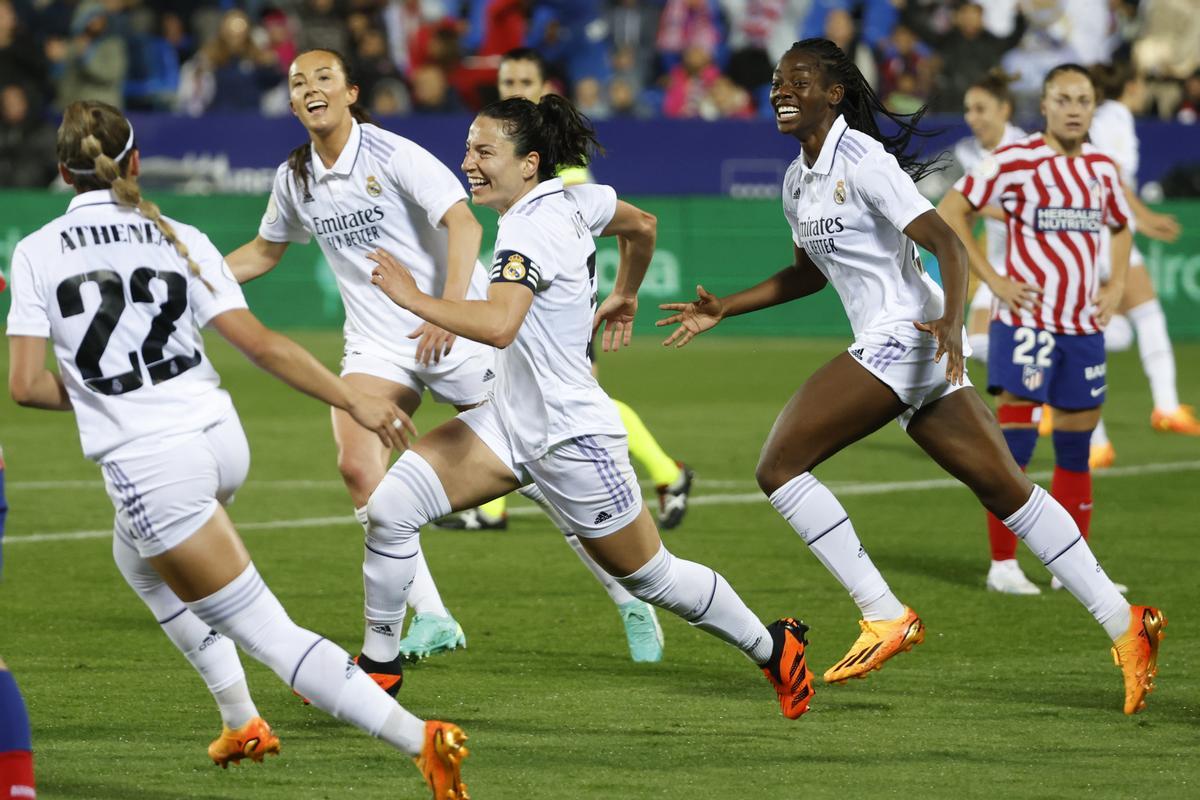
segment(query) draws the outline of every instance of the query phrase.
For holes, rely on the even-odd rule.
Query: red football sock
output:
[[[1067,470],[1056,466],[1053,476],[1050,494],[1063,505],[1077,524],[1084,538],[1088,539],[1093,506],[1092,479],[1090,471],[1079,472]]]
[[[1003,522],[988,511],[987,516],[987,525],[992,561],[1001,561],[1015,559],[1018,546],[1018,539],[1014,533],[1005,526]]]
[[[35,798],[33,764],[32,755],[29,751],[20,750],[0,753],[0,797],[7,798]]]

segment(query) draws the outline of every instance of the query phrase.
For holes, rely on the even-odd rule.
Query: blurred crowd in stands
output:
[[[768,87],[774,62],[795,39],[824,35],[844,47],[892,110],[908,113],[927,103],[933,111],[959,111],[966,86],[996,64],[1017,75],[1018,114],[1035,115],[1041,78],[1050,66],[1069,60],[1088,65],[1130,58],[1150,82],[1149,115],[1195,123],[1200,112],[1200,19],[1196,0],[248,0],[0,0],[0,169],[38,170],[11,152],[15,144],[49,136],[54,111],[79,98],[100,99],[129,110],[157,110],[192,115],[248,111],[271,115],[287,114],[286,69],[295,54],[312,47],[336,48],[354,65],[365,102],[376,116],[470,111],[494,98],[499,55],[521,45],[537,49],[548,62],[552,84],[594,118],[659,116],[703,119],[769,117]]]

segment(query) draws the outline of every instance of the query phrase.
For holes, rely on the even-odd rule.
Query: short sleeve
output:
[[[414,143],[402,139],[388,160],[387,169],[389,176],[401,194],[422,208],[431,227],[437,228],[448,210],[456,203],[467,199],[466,191],[454,173],[425,149]]]
[[[1120,229],[1130,225],[1132,214],[1125,195],[1124,188],[1116,174],[1115,163],[1109,172],[1104,177],[1106,199],[1104,213],[1104,221],[1106,226],[1113,229]]]
[[[310,242],[311,235],[301,222],[294,204],[289,185],[291,178],[290,171],[286,164],[277,171],[271,194],[259,226],[259,236],[265,240],[277,243],[288,242],[303,244]]]
[[[12,336],[26,336],[44,338],[49,338],[51,334],[50,319],[47,304],[47,294],[46,289],[38,277],[23,247],[19,244],[12,256],[10,276],[10,288],[13,296],[7,322],[7,335]]]
[[[908,174],[902,170],[894,156],[881,150],[871,151],[859,164],[854,174],[854,183],[860,196],[876,214],[888,220],[898,231],[902,231],[916,218],[933,209],[931,204],[917,189],[915,184]]]
[[[792,233],[792,240],[796,247],[802,247],[799,234],[799,221],[796,204],[798,199],[798,171],[794,166],[785,174],[781,197],[784,214]]]
[[[489,270],[490,282],[507,281],[523,282],[535,291],[543,288],[557,276],[555,260],[544,252],[543,240],[544,236],[533,221],[523,216],[513,216],[503,221],[497,233],[493,257]],[[522,268],[526,275],[519,275]]]
[[[1103,105],[1097,112],[1089,131],[1089,137],[1091,144],[1113,160],[1118,168],[1120,177],[1123,182],[1132,184],[1136,176],[1138,168],[1138,143],[1135,130],[1130,120],[1105,112]]]
[[[214,318],[224,312],[248,307],[241,288],[223,257],[206,235],[192,228],[188,233],[186,242],[191,258],[200,266],[200,275],[196,276],[189,271],[188,296],[196,324],[203,328]]]
[[[1005,184],[1000,164],[995,155],[986,155],[954,184],[953,188],[961,193],[972,207],[977,210],[988,205],[998,205]]]
[[[600,184],[587,184],[568,187],[565,192],[576,204],[593,237],[601,235],[615,215],[617,206],[617,194],[611,186]]]

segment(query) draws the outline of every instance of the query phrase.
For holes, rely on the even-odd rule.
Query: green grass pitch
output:
[[[1200,796],[1200,715],[1197,511],[1200,441],[1150,432],[1148,391],[1134,352],[1111,359],[1108,424],[1119,456],[1117,471],[1096,478],[1095,546],[1112,577],[1131,585],[1131,600],[1161,605],[1170,619],[1157,689],[1142,715],[1123,717],[1121,680],[1101,630],[1065,592],[1025,599],[984,592],[987,549],[982,512],[965,488],[878,486],[945,477],[894,425],[836,457],[816,473],[836,487],[864,542],[900,597],[920,611],[930,630],[926,643],[860,683],[818,689],[811,712],[796,723],[782,719],[767,681],[739,653],[674,618],[664,619],[667,658],[657,666],[629,662],[618,616],[600,589],[541,516],[519,514],[504,535],[428,531],[423,543],[445,599],[468,633],[469,649],[411,667],[399,699],[417,715],[455,720],[472,735],[465,775],[474,798],[838,798],[867,796],[1184,798]],[[10,506],[4,586],[0,590],[0,649],[26,693],[33,726],[41,797],[98,800],[399,798],[428,796],[411,764],[382,744],[304,706],[263,666],[245,664],[256,702],[282,738],[282,756],[222,772],[207,761],[204,751],[220,722],[202,683],[164,637],[110,562],[111,509],[96,468],[81,457],[72,416],[14,408],[6,396],[0,400],[0,438],[7,451]],[[763,619],[796,614],[811,624],[810,665],[819,673],[840,656],[856,634],[857,609],[754,488],[752,467],[775,414],[807,374],[845,345],[833,340],[702,339],[679,353],[663,351],[646,338],[629,352],[602,357],[604,386],[639,410],[668,451],[692,463],[699,477],[695,504],[682,528],[665,536],[675,553],[719,568]],[[240,410],[254,453],[250,478],[231,510],[262,573],[296,620],[356,651],[361,635],[361,535],[336,472],[327,412],[213,343],[212,354]],[[1177,348],[1183,398],[1200,398],[1200,343]],[[340,337],[333,332],[298,336],[331,366],[338,361]],[[415,419],[426,430],[447,415],[430,404]],[[1049,576],[1023,551],[1025,570],[1045,588]],[[1051,468],[1050,444],[1041,442],[1033,471]]]

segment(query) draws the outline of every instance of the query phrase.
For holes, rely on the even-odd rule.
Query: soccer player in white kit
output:
[[[66,108],[57,143],[61,177],[77,191],[66,213],[19,242],[12,259],[13,304],[8,319],[11,395],[22,406],[75,412],[85,455],[100,464],[115,511],[113,555],[123,576],[154,614],[167,635],[203,677],[221,708],[224,732],[209,748],[209,756],[220,765],[279,751],[279,742],[251,701],[233,643],[266,665],[316,706],[413,756],[437,797],[460,797],[464,733],[451,723],[420,720],[401,707],[336,644],[295,624],[262,580],[223,507],[246,478],[250,454],[237,414],[204,350],[199,328],[209,325],[258,365],[298,390],[344,410],[390,447],[403,447],[412,422],[392,401],[362,392],[333,375],[294,342],[265,328],[247,309],[240,288],[217,250],[199,230],[162,216],[155,205],[142,199],[136,181],[140,163],[132,126],[111,105],[83,100]],[[52,341],[60,373],[45,369],[46,340]]]
[[[1092,144],[1116,161],[1127,202],[1133,212],[1137,231],[1155,240],[1173,242],[1180,235],[1180,227],[1175,217],[1150,210],[1138,197],[1139,144],[1133,116],[1145,106],[1145,83],[1128,61],[1092,68],[1092,78],[1103,100],[1097,108],[1089,130],[1089,138]],[[1136,334],[1140,358],[1150,386],[1153,402],[1150,424],[1155,430],[1200,437],[1200,425],[1191,406],[1179,404],[1176,378],[1176,364],[1164,314],[1142,255],[1135,244],[1131,251],[1124,292],[1118,309],[1128,320]],[[1110,467],[1115,461],[1115,450],[1101,421],[1092,434],[1090,460],[1092,468]],[[1110,268],[1107,241],[1102,250],[1102,280],[1106,280]]]
[[[405,557],[417,551],[420,526],[449,512],[476,506],[533,482],[569,523],[593,558],[636,598],[671,612],[742,650],[772,681],[785,717],[797,718],[807,710],[813,691],[804,653],[806,626],[788,618],[764,627],[722,577],[708,567],[674,557],[664,546],[638,490],[619,413],[593,377],[587,351],[597,326],[608,323],[602,340],[607,351],[628,343],[640,285],[651,260],[656,233],[654,217],[618,199],[612,187],[597,185],[565,187],[555,175],[561,166],[586,164],[597,143],[589,122],[564,98],[548,94],[537,104],[517,97],[484,107],[469,130],[463,167],[475,202],[501,213],[486,300],[450,300],[425,293],[399,259],[383,250],[372,253],[374,282],[392,301],[445,330],[499,347],[496,385],[491,399],[428,433],[398,459],[369,501],[370,545],[395,557],[389,561],[392,608],[402,608],[413,568]],[[621,259],[613,293],[597,309],[594,235],[618,236]]]
[[[406,261],[425,290],[452,299],[482,299],[487,277],[477,262],[482,230],[468,206],[464,189],[454,174],[418,144],[358,119],[357,89],[340,54],[320,49],[299,54],[289,69],[292,110],[310,134],[310,142],[296,149],[278,170],[269,204],[255,239],[227,256],[238,282],[250,281],[275,267],[291,242],[305,243],[315,236],[335,276],[346,311],[343,378],[353,385],[391,398],[409,414],[414,414],[427,387],[435,400],[466,410],[485,400],[495,378],[493,349],[432,326],[380,296],[371,283],[367,252],[384,246]],[[446,609],[421,552],[414,554],[417,570],[409,597],[415,612],[406,638],[398,638],[404,618],[380,615],[375,598],[385,556],[366,546],[364,553],[365,626],[360,663],[389,692],[399,691],[404,658],[426,656],[467,645],[463,629]],[[344,413],[333,409],[333,429],[339,452],[338,466],[355,506],[355,515],[366,528],[366,502],[386,472],[390,452]],[[631,597],[589,558],[559,517],[548,512],[582,561],[605,588],[620,611],[632,657],[642,662],[662,659],[662,637],[651,607]],[[545,507],[544,501],[532,489],[525,494]]]
[[[831,283],[844,304],[856,340],[848,349],[808,378],[779,416],[760,455],[756,478],[773,505],[847,590],[862,612],[861,634],[844,657],[824,673],[827,683],[867,676],[893,656],[924,641],[924,625],[916,613],[899,601],[865,551],[839,501],[811,472],[823,461],[894,419],[937,463],[969,487],[986,507],[1006,522],[1100,623],[1112,639],[1125,679],[1125,713],[1137,712],[1151,686],[1164,617],[1154,608],[1129,605],[1104,573],[1068,512],[1017,467],[991,413],[966,378],[962,339],[967,266],[963,244],[915,188],[914,179],[930,169],[907,151],[916,124],[886,111],[857,68],[835,44],[822,38],[796,42],[775,68],[770,98],[779,131],[799,140],[803,151],[785,174],[783,206],[793,234],[794,263],[754,287],[720,299],[699,288],[696,301],[661,306],[676,313],[658,323],[680,325],[663,344],[681,346],[727,317],[813,295]],[[937,255],[946,292],[923,271],[914,242]],[[875,114],[889,116],[899,132],[887,138],[878,129]]]

